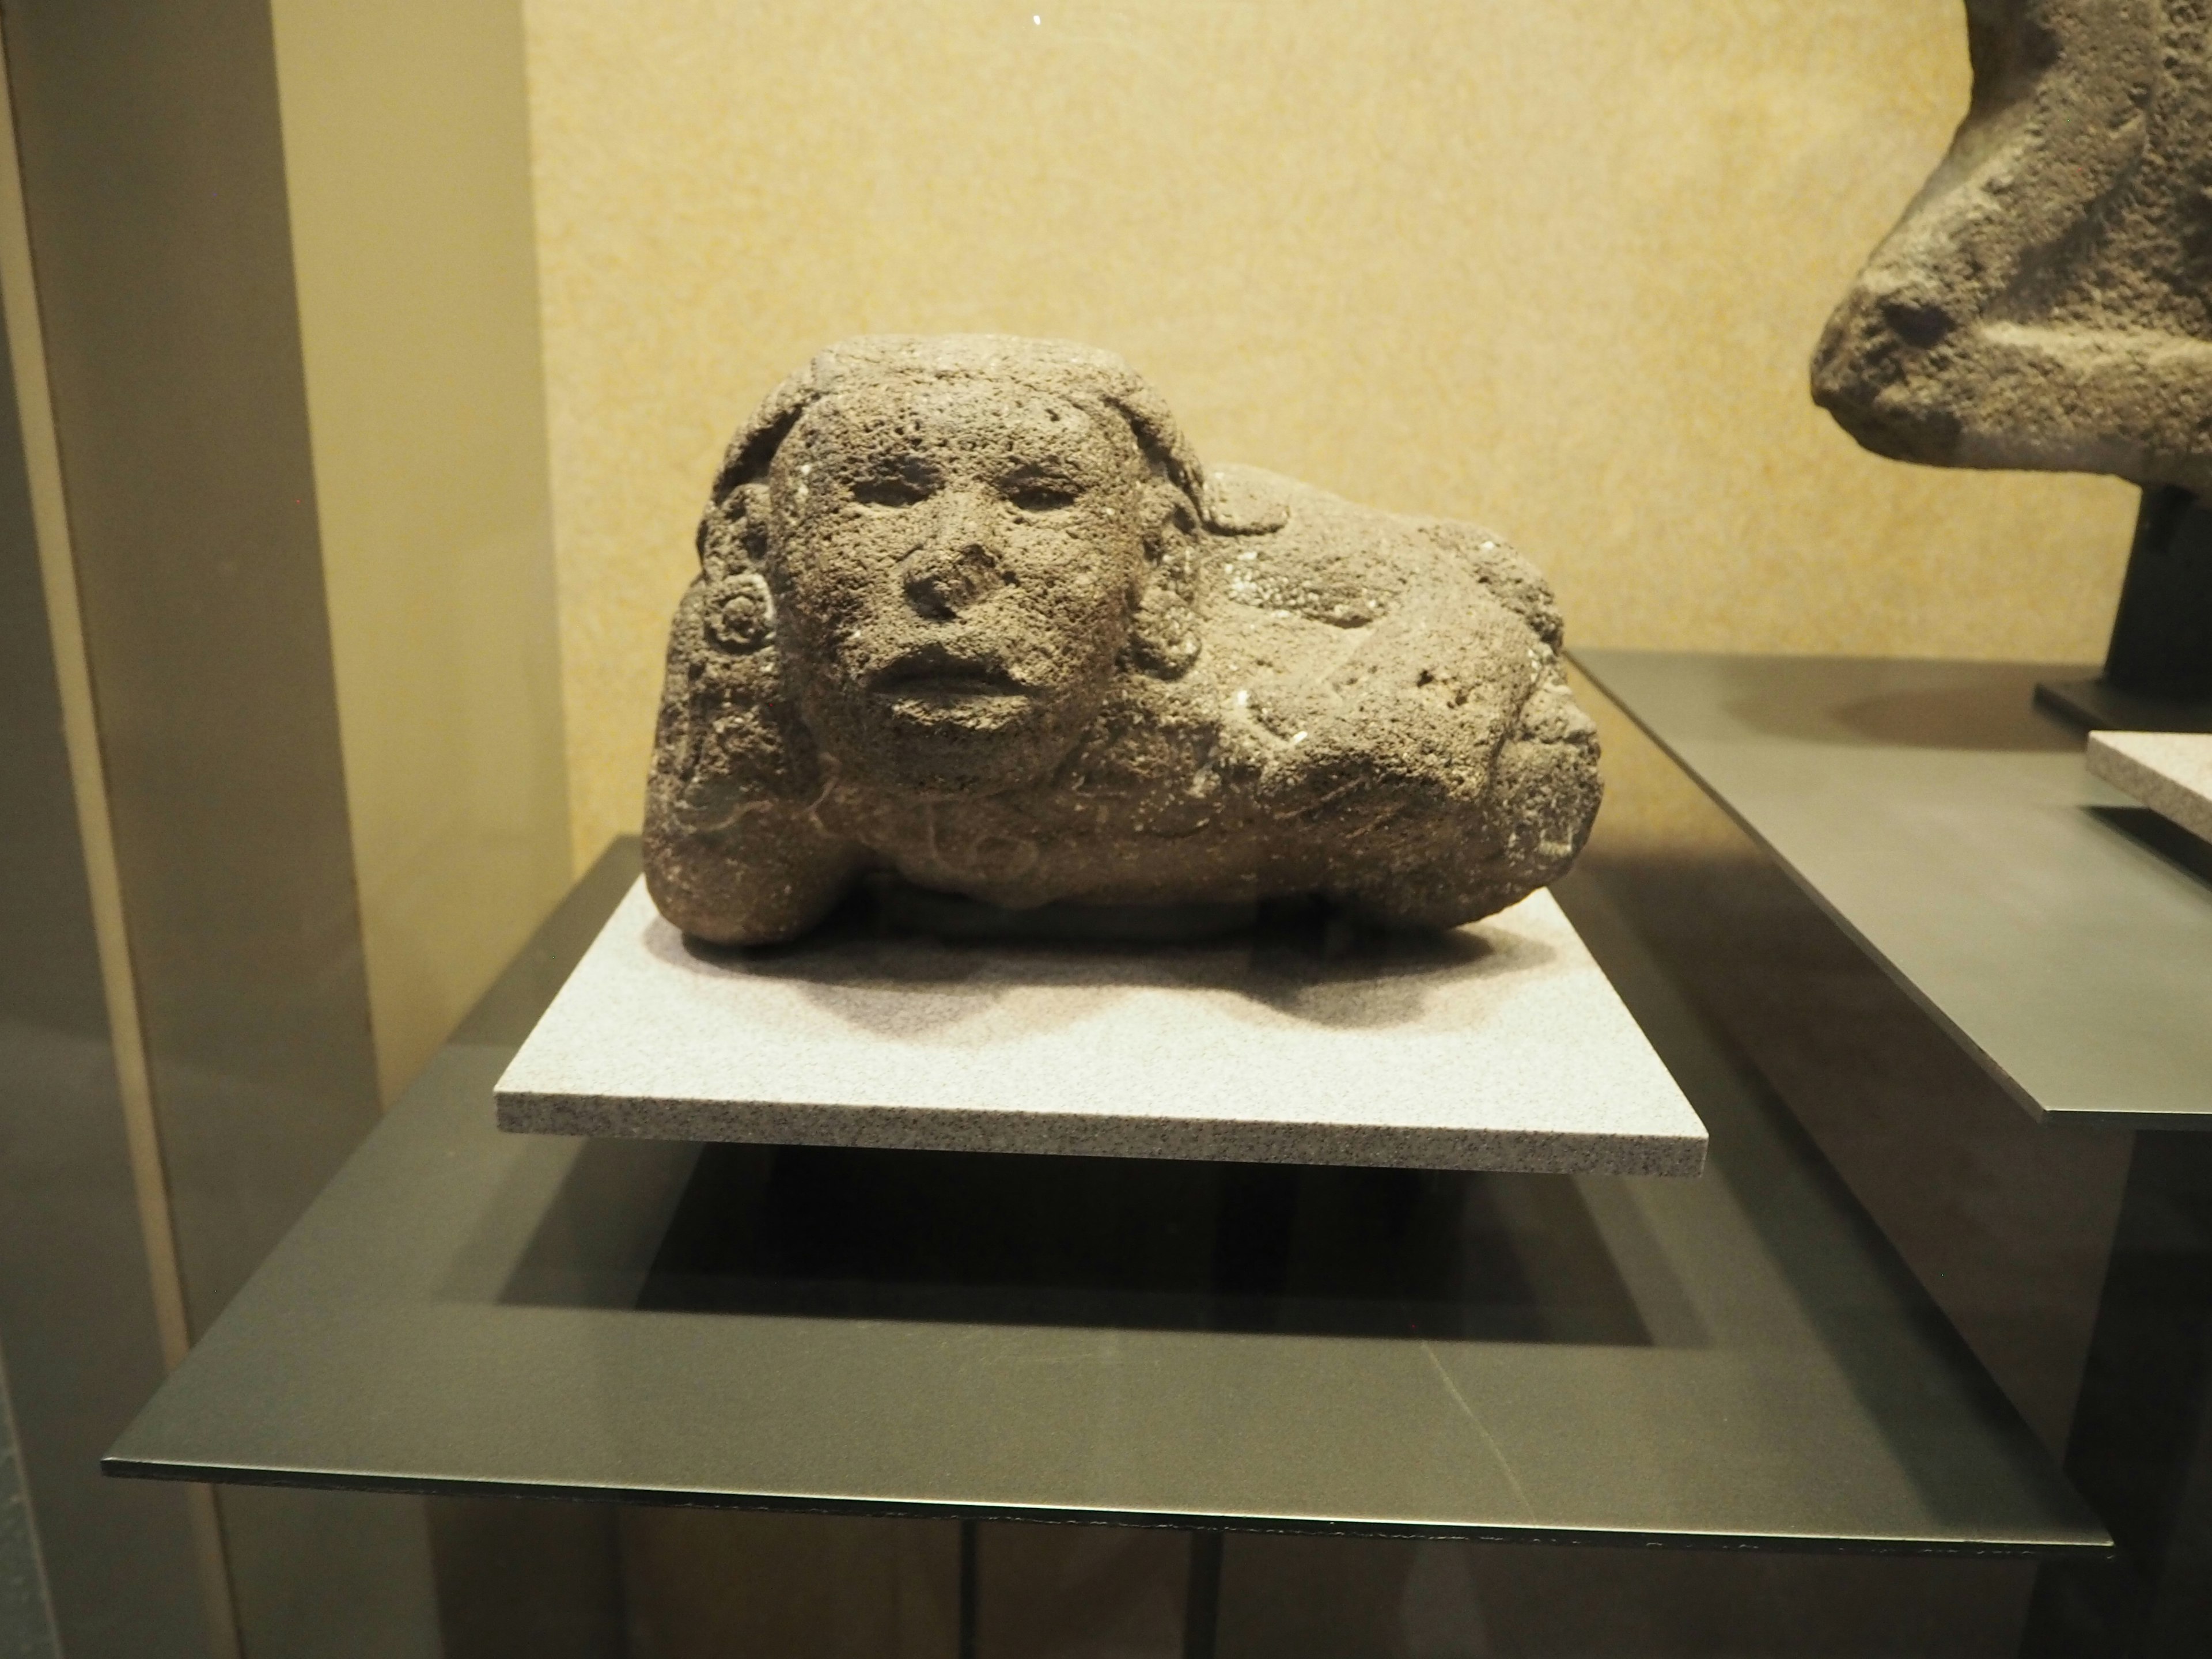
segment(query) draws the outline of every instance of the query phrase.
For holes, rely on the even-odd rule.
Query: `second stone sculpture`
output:
[[[1965,9],[1973,81],[1970,107],[1943,161],[1857,276],[1828,323],[1813,362],[1814,396],[1864,446],[1887,457],[1934,465],[2105,472],[2212,495],[2212,38],[2202,4],[2122,0],[1967,0]]]
[[[1382,514],[1259,470],[1202,468],[1155,392],[1115,356],[1068,343],[981,336],[861,337],[828,349],[773,394],[729,448],[699,532],[700,572],[676,614],[647,800],[646,878],[662,915],[689,935],[719,944],[766,944],[804,933],[869,870],[1002,906],[1161,904],[1319,895],[1376,921],[1452,927],[1499,909],[1562,874],[1583,844],[1599,802],[1596,738],[1560,672],[1560,620],[1542,577],[1496,538],[1464,524]]]

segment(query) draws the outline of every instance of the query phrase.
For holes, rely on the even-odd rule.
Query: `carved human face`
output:
[[[771,580],[779,615],[779,645],[804,718],[845,775],[925,793],[979,793],[1014,787],[1047,774],[1102,703],[1145,580],[1146,465],[1127,427],[1058,398],[974,375],[857,386],[813,404],[780,446],[769,475]]]

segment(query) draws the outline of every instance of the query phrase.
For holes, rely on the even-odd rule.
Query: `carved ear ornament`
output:
[[[710,582],[702,599],[703,628],[709,641],[726,652],[746,654],[758,650],[773,641],[775,607],[766,580],[757,571],[743,570]]]
[[[1126,665],[1160,679],[1178,679],[1194,665],[1200,653],[1200,625],[1195,609],[1170,580],[1157,579],[1146,587],[1132,617],[1129,635],[1121,654]]]

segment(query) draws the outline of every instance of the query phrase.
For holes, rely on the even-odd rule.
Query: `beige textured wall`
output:
[[[271,7],[316,492],[350,823],[380,1080],[387,1102],[419,1067],[568,885],[570,848],[536,287],[520,0],[453,5],[440,0],[275,0]]]
[[[579,860],[637,819],[665,619],[693,562],[688,538],[720,444],[757,399],[817,345],[856,331],[985,329],[1070,336],[1118,349],[1161,386],[1205,457],[1269,465],[1381,506],[1478,518],[1510,535],[1554,577],[1575,641],[1748,649],[2090,658],[2100,653],[2125,549],[2134,491],[2110,480],[1926,471],[1866,457],[1807,400],[1806,363],[1827,308],[1938,157],[1967,96],[1962,16],[1955,0],[1313,0],[987,4],[945,0],[825,0],[794,8],[720,0],[526,0],[574,835]]]

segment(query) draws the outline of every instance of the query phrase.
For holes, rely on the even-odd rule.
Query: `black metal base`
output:
[[[2035,704],[2086,730],[2114,730],[2212,732],[2212,700],[2177,701],[2121,690],[2102,678],[2038,682],[2034,694]]]
[[[1224,1535],[1224,1532],[1209,1529],[1191,1532],[1188,1573],[1186,1594],[1183,1659],[1216,1659]]]
[[[2088,729],[2212,732],[2212,509],[2188,490],[2168,485],[2145,486],[2103,674],[2095,680],[2039,684],[2037,704]]]
[[[2022,1646],[2022,1659],[2197,1659],[2212,1639],[2212,1137],[2198,1132],[2144,1131],[2136,1140],[2066,1456],[2067,1474],[2106,1521],[2119,1547],[2116,1558],[2092,1565],[2045,1567],[2039,1571]]]
[[[1189,1552],[1184,1613],[1183,1659],[1216,1659],[1225,1533],[1206,1528],[1188,1533]],[[959,1659],[976,1659],[980,1648],[980,1535],[978,1521],[969,1516],[960,1521],[957,1589],[958,1624],[957,1652]]]

